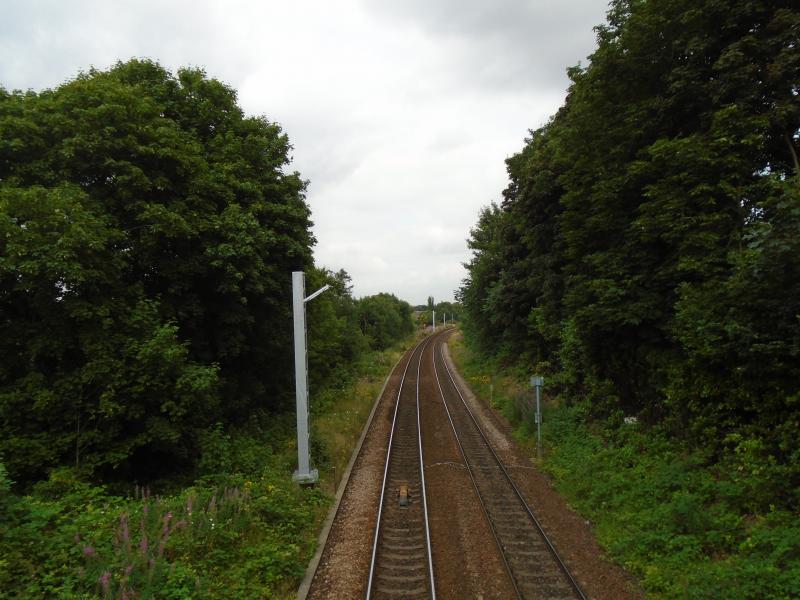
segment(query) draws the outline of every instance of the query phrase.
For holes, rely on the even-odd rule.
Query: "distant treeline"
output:
[[[554,376],[566,398],[588,397],[598,416],[632,415],[720,452],[751,454],[755,468],[768,470],[773,487],[763,493],[775,503],[797,505],[800,500],[800,348],[800,15],[795,1],[621,0],[611,3],[607,24],[597,28],[598,46],[588,66],[570,68],[571,85],[564,105],[545,127],[532,132],[523,150],[506,161],[510,182],[500,204],[484,208],[468,242],[474,253],[460,296],[469,319],[468,332],[487,351],[509,357],[523,356],[522,362]]]
[[[96,479],[149,479],[194,467],[202,434],[217,427],[247,423],[293,407],[291,271],[305,270],[310,290],[329,282],[333,288],[309,305],[309,348],[312,386],[323,385],[370,346],[380,349],[413,329],[410,306],[388,294],[354,300],[346,273],[314,268],[306,182],[288,168],[291,145],[279,126],[263,118],[246,117],[237,103],[235,91],[197,69],[181,69],[175,76],[154,62],[131,60],[104,72],[92,70],[51,91],[8,92],[0,87],[0,456],[13,480],[24,483],[42,477],[54,466],[67,465]]]

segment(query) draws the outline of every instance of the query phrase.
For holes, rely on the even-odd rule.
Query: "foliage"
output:
[[[332,285],[330,289],[307,305],[308,317],[308,345],[310,382],[312,386],[323,385],[328,382],[340,379],[342,371],[352,370],[358,361],[368,350],[368,342],[359,326],[358,317],[359,301],[352,297],[351,277],[342,269],[335,273],[324,269],[315,269],[309,273],[307,284],[309,293],[326,284]]]
[[[569,501],[594,524],[600,541],[614,558],[636,574],[653,597],[676,598],[791,598],[800,593],[800,530],[795,514],[771,506],[770,476],[744,452],[735,453],[717,464],[705,449],[690,449],[660,433],[630,423],[591,430],[585,426],[586,406],[561,406],[545,414],[544,435],[551,448],[545,466]],[[763,505],[769,508],[752,512]]]
[[[380,350],[387,348],[393,343],[408,336],[415,329],[411,318],[412,308],[407,302],[398,299],[393,294],[381,293],[376,295],[361,298],[357,303],[356,312],[361,330],[371,348]]]
[[[800,59],[796,50],[800,13],[792,3],[758,1],[614,0],[606,24],[597,28],[598,46],[588,67],[569,69],[572,82],[566,102],[546,126],[532,133],[521,151],[507,160],[509,183],[501,204],[485,208],[471,233],[468,275],[459,294],[468,318],[464,329],[482,349],[546,372],[570,398],[589,398],[593,416],[636,415],[647,424],[660,424],[670,435],[710,449],[713,460],[725,460],[734,449],[731,439],[754,440],[769,467],[773,503],[786,509],[800,507],[800,445],[798,436],[800,380],[800,165],[797,159],[800,130]]]
[[[128,598],[292,598],[313,550],[319,524],[331,497],[323,492],[337,482],[351,453],[367,412],[391,365],[397,360],[402,350],[394,348],[388,351],[364,353],[347,374],[340,372],[312,396],[314,457],[323,481],[318,489],[302,489],[290,480],[296,457],[293,414],[288,413],[261,418],[254,416],[242,426],[213,425],[200,435],[200,455],[196,482],[182,489],[175,481],[162,481],[163,495],[156,495],[146,486],[130,486],[117,493],[83,482],[73,469],[53,469],[49,479],[34,486],[26,497],[14,494],[0,462],[0,597]],[[335,475],[328,467],[337,466]]]
[[[369,349],[394,345],[412,330],[409,305],[387,294],[355,301],[347,272],[313,267],[306,183],[288,169],[290,146],[280,127],[262,117],[244,117],[233,90],[196,69],[182,69],[174,76],[154,62],[133,60],[103,72],[92,70],[53,90],[8,93],[0,87],[0,355],[0,598],[266,598],[291,597],[309,557],[328,497],[319,490],[301,489],[290,480],[295,461],[291,335],[290,271],[304,270],[311,290],[328,283],[331,289],[308,305],[309,363],[316,414],[362,399],[360,375],[386,366]],[[315,456],[321,464],[335,463],[352,449],[351,438],[322,445],[315,433]],[[363,406],[337,421],[346,432],[359,427]]]
[[[287,476],[266,468],[260,477],[249,479],[242,476],[228,477],[224,488],[203,482],[173,496],[153,497],[143,488],[130,499],[110,495],[102,488],[80,483],[64,471],[56,472],[46,484],[39,485],[32,495],[19,499],[14,524],[4,530],[1,543],[4,568],[0,576],[0,597],[208,598],[227,596],[259,598],[288,594],[288,590],[302,574],[304,564],[313,548],[308,531],[313,533],[324,498],[316,491],[296,487]]]
[[[30,483],[54,465],[68,463],[103,477],[153,477],[168,465],[184,469],[191,464],[198,431],[218,421],[242,422],[256,409],[282,407],[289,390],[290,270],[310,267],[312,238],[303,182],[297,173],[285,172],[291,146],[279,126],[261,117],[244,117],[232,89],[196,69],[180,69],[176,77],[153,62],[132,60],[103,72],[92,70],[55,89],[41,92],[0,92],[0,353],[5,357],[0,368],[0,447],[13,478]]]

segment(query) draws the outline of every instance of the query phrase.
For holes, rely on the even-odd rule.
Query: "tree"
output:
[[[290,393],[290,271],[311,267],[311,232],[303,182],[297,173],[287,172],[290,144],[279,126],[261,117],[244,117],[233,90],[196,69],[181,69],[176,77],[154,62],[133,60],[103,72],[92,70],[51,91],[0,93],[0,352],[0,450],[12,476],[19,481],[31,480],[56,463],[71,462],[94,473],[145,476],[193,461],[196,431],[214,422],[243,420],[255,411],[283,407]]]
[[[410,334],[414,329],[412,318],[412,308],[407,302],[400,300],[392,294],[382,293],[376,295],[364,297],[358,301],[356,310],[360,327],[363,334],[368,341],[370,346],[375,349],[385,349],[395,342]]]
[[[728,439],[753,438],[766,463],[776,465],[774,481],[800,489],[799,446],[789,431],[798,424],[798,342],[797,265],[800,111],[799,10],[789,1],[615,0],[605,25],[598,27],[598,46],[588,67],[568,70],[572,81],[565,104],[547,126],[533,133],[520,153],[506,161],[510,180],[501,205],[483,210],[469,242],[473,255],[460,295],[469,318],[468,328],[485,348],[523,360],[546,361],[567,382],[570,395],[588,395],[598,414],[634,414],[724,453]]]

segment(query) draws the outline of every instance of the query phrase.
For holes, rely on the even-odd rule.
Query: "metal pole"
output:
[[[432,310],[432,329],[434,333],[436,329],[435,311],[436,310]]]
[[[295,369],[297,436],[298,468],[293,475],[293,480],[302,484],[312,484],[318,482],[318,469],[310,470],[309,447],[308,375],[307,352],[307,333],[305,303],[326,290],[330,286],[325,286],[305,299],[305,281],[304,272],[295,270],[292,275]]]
[[[537,434],[537,454],[538,458],[541,458],[541,412],[540,408],[541,392],[541,386],[537,384],[536,389],[536,412]]]
[[[530,380],[530,384],[536,389],[536,401],[535,420],[537,427],[537,457],[541,459],[541,388],[544,382],[544,377],[533,375]]]

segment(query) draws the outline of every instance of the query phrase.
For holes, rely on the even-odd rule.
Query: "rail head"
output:
[[[463,396],[460,389],[453,376],[445,358],[443,344],[439,347],[441,359],[452,385],[476,428],[495,460],[501,471],[508,481],[522,504],[526,512],[542,536],[549,550],[580,600],[587,600],[580,587],[563,561],[554,546],[518,488],[483,431]]]
[[[378,547],[380,536],[381,522],[389,468],[400,400],[408,369],[413,361],[415,353],[420,349],[420,363],[422,354],[437,333],[426,337],[417,344],[412,350],[403,372],[397,394],[388,443],[377,516],[369,573],[365,598],[369,600],[372,596]],[[428,533],[427,537],[430,565],[430,541]],[[433,572],[431,566],[430,573],[433,594]],[[424,504],[426,524],[426,534],[427,532],[427,511]],[[420,459],[420,469],[424,468]],[[424,478],[423,480],[423,500],[424,498]],[[417,387],[419,380],[417,376]]]
[[[480,492],[471,466],[456,428],[442,388],[435,362],[436,354],[434,350],[432,357],[432,361],[435,379],[438,387],[444,409],[451,427],[457,445],[478,500],[499,552],[499,554],[509,579],[518,599],[522,600],[522,595],[504,551],[494,523],[493,523],[485,504],[483,496]]]

